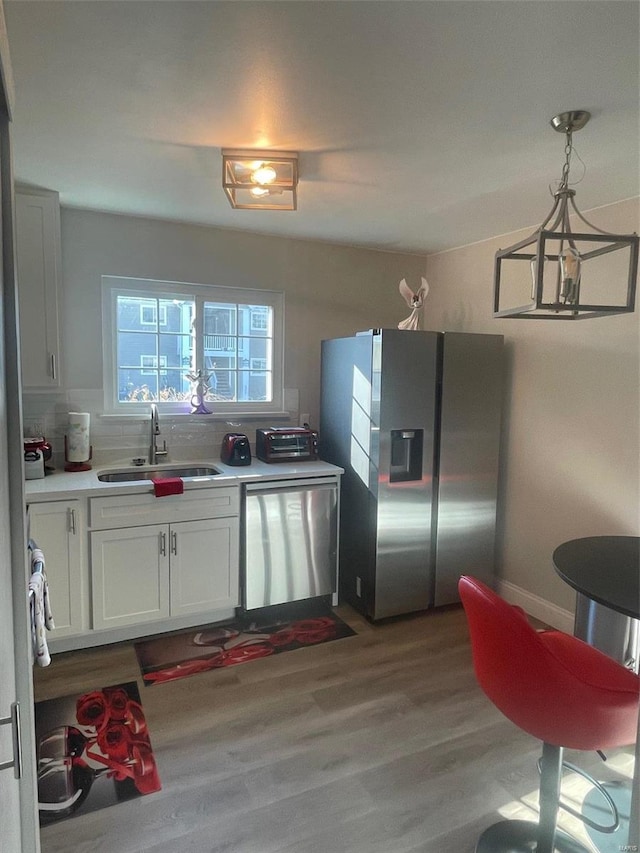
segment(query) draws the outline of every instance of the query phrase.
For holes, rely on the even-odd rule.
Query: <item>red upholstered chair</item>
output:
[[[610,658],[575,637],[554,630],[538,632],[529,624],[523,611],[510,605],[477,579],[463,575],[459,582],[459,591],[469,624],[475,673],[481,688],[501,712],[523,730],[543,741],[540,793],[540,818],[538,824],[526,821],[502,821],[486,829],[476,845],[476,853],[552,853],[556,850],[566,853],[584,853],[585,848],[567,835],[556,830],[563,748],[590,750],[613,748],[633,743],[636,737],[640,691],[640,678]]]

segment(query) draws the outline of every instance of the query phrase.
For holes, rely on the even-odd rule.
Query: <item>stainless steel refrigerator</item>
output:
[[[493,576],[500,430],[503,389],[503,336],[382,329],[322,342],[320,457],[343,468],[339,537],[340,597],[374,620],[458,602],[457,581],[466,572],[486,581]]]

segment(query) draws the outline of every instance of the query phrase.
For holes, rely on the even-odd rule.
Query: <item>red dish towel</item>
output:
[[[160,497],[172,495],[182,494],[184,490],[183,480],[179,477],[173,478],[153,478],[152,480],[154,487],[155,496]]]

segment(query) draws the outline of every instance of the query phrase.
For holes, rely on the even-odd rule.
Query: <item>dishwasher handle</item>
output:
[[[307,491],[311,488],[314,489],[337,489],[339,481],[335,478],[310,478],[308,479],[302,479],[278,481],[272,481],[268,483],[245,484],[245,494],[253,496],[260,494],[271,494],[279,492],[286,492]]]

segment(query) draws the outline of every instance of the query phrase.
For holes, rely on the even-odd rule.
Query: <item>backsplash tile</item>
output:
[[[149,417],[102,416],[103,395],[101,390],[89,389],[72,389],[59,394],[37,394],[25,392],[23,396],[23,424],[25,436],[45,435],[53,447],[53,466],[61,470],[64,465],[64,441],[68,426],[68,412],[73,411],[85,411],[91,414],[90,437],[93,452],[92,461],[93,466],[127,463],[134,457],[147,456],[149,447]],[[211,416],[160,414],[160,445],[166,439],[169,452],[168,462],[192,459],[218,459],[223,435],[229,432],[245,432],[255,450],[255,430],[262,427],[298,424],[298,389],[285,389],[285,402],[289,415],[283,418],[265,420],[258,418],[224,420]]]

